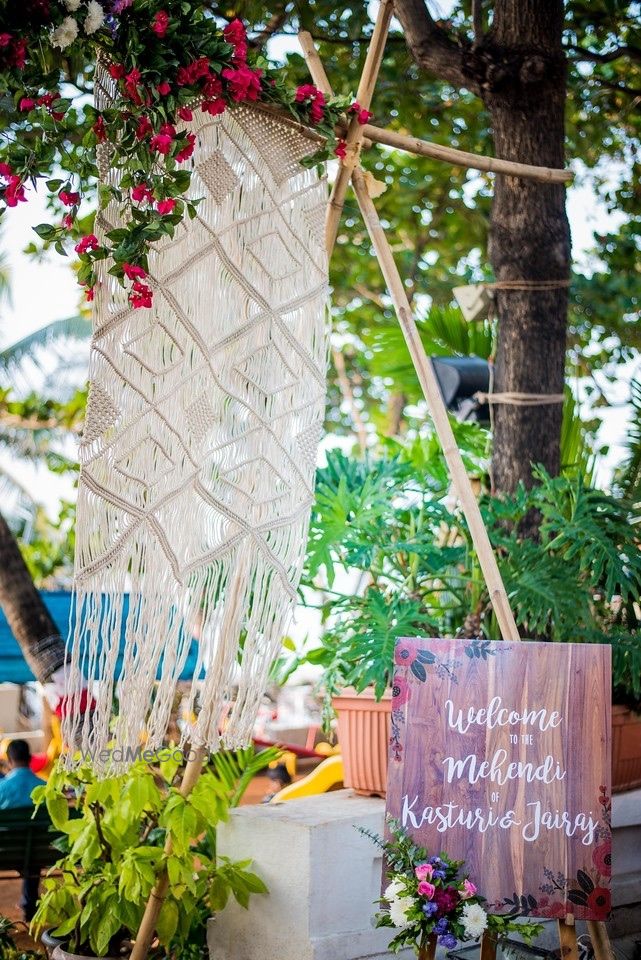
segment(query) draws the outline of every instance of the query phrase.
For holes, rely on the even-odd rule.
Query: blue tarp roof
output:
[[[0,682],[11,682],[21,684],[32,681],[35,679],[21,652],[20,648],[11,630],[3,613],[0,609]],[[72,595],[67,591],[41,591],[41,595],[63,637],[67,634],[68,629]],[[190,653],[181,675],[182,680],[191,679],[196,666],[197,650],[197,640],[192,640]]]

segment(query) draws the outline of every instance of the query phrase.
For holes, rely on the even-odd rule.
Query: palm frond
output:
[[[228,797],[230,807],[238,806],[252,779],[257,774],[272,762],[278,759],[282,751],[276,747],[268,748],[258,752],[255,747],[251,746],[246,748],[234,751],[224,750],[213,755],[212,762],[213,770],[223,786]]]
[[[641,500],[641,380],[635,379],[631,383],[631,393],[630,402],[632,409],[628,430],[628,435],[626,445],[627,455],[618,472],[617,479],[617,484],[626,498],[636,503]]]
[[[36,365],[40,366],[38,357],[39,352],[65,339],[82,340],[88,340],[91,335],[91,321],[88,317],[80,316],[74,316],[50,323],[0,351],[0,371],[9,372],[28,359]]]

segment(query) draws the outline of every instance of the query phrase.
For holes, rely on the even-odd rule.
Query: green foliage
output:
[[[321,589],[324,630],[320,646],[308,652],[306,660],[323,666],[328,697],[347,684],[361,690],[372,684],[379,697],[390,683],[395,639],[406,635],[499,637],[490,602],[461,510],[451,502],[443,459],[428,437],[405,447],[390,442],[384,456],[359,460],[334,451],[328,454],[327,466],[319,470],[304,583]],[[641,554],[637,526],[640,516],[633,504],[588,486],[578,469],[553,479],[540,468],[536,471],[537,485],[530,491],[521,486],[511,498],[482,497],[482,510],[520,629],[526,637],[562,642],[602,642],[612,644],[616,693],[641,703],[641,634],[636,604],[641,594]],[[466,424],[473,452],[467,451],[468,470],[476,462],[478,472],[486,438],[482,429]],[[521,535],[520,525],[533,510],[541,520],[538,540]]]
[[[44,960],[44,954],[39,951],[29,950],[22,950],[16,946],[15,938],[18,932],[18,924],[6,917],[0,915],[0,957],[4,960]]]
[[[73,952],[89,952],[100,956],[117,951],[120,943],[137,932],[147,900],[161,868],[166,865],[171,885],[160,914],[157,931],[160,946],[153,957],[198,960],[205,955],[205,924],[210,911],[222,909],[231,896],[245,908],[252,894],[267,892],[263,883],[251,870],[251,861],[234,862],[216,855],[216,826],[240,800],[252,776],[277,756],[277,751],[256,752],[250,748],[238,752],[218,754],[210,761],[188,798],[181,795],[174,783],[180,764],[171,750],[160,751],[157,769],[138,761],[127,773],[98,781],[88,765],[73,773],[58,766],[45,786],[37,788],[33,795],[37,805],[44,803],[55,827],[64,834],[57,870],[61,873],[44,881],[44,891],[34,921],[34,928],[54,927],[54,934],[68,941]],[[168,837],[172,844],[170,854],[163,848]]]

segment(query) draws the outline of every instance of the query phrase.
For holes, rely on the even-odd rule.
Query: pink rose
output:
[[[463,882],[460,894],[461,899],[467,899],[473,896],[477,893],[477,886],[466,878]]]
[[[420,881],[431,879],[433,872],[434,868],[432,864],[428,863],[424,863],[418,865],[415,869],[415,874],[416,878]]]
[[[418,885],[418,891],[419,895],[431,900],[436,892],[436,887],[432,884],[425,880],[422,880]]]

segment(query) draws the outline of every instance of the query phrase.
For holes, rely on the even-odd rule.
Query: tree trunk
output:
[[[462,36],[454,37],[444,26],[433,20],[424,0],[397,0],[396,9],[411,53],[418,65],[438,78],[473,91],[482,99],[491,115],[496,157],[561,168],[564,157],[564,109],[566,90],[566,65],[561,43],[563,20],[563,0],[494,0],[492,25],[487,34],[479,35],[482,17],[476,16],[474,43]],[[568,283],[570,246],[564,187],[497,175],[491,217],[489,255],[497,281],[558,281]],[[499,320],[494,390],[501,393],[558,394],[563,393],[567,318],[567,286],[544,290],[496,290],[496,307]],[[513,491],[519,481],[532,484],[531,463],[542,463],[552,474],[559,472],[562,403],[539,406],[494,405],[493,487],[496,493]]]
[[[53,673],[65,664],[65,644],[33,582],[16,542],[3,516],[0,513],[0,603],[12,631],[34,676],[42,683],[48,682]]]
[[[566,92],[565,59],[561,46],[563,0],[496,0],[492,29],[481,45],[480,55],[489,59],[481,94],[491,116],[496,156],[507,159],[558,168],[564,166],[564,112]],[[490,224],[489,255],[496,281],[560,281],[567,284],[570,265],[570,240],[563,185],[549,185],[497,175]],[[495,290],[498,331],[494,391],[563,395],[566,342],[568,290],[562,285],[551,289]],[[531,464],[541,463],[551,474],[559,473],[562,403],[554,402],[540,406],[495,405],[492,477],[495,492],[512,492],[520,481],[532,485]]]

